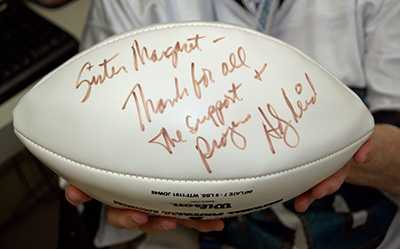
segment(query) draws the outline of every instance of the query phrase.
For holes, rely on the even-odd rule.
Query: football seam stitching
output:
[[[176,179],[155,177],[143,176],[124,173],[120,173],[109,170],[97,168],[83,163],[78,162],[64,156],[63,156],[40,145],[30,139],[16,129],[13,130],[34,146],[68,162],[70,162],[75,165],[87,168],[90,170],[98,171],[110,174],[127,177],[138,178],[151,181],[154,180],[164,181],[181,182],[222,182],[243,181],[252,180],[271,177],[285,173],[285,172],[294,171],[298,169],[306,167],[311,164],[318,162],[337,154],[358,142],[370,136],[373,132],[373,129],[366,134],[350,144],[330,154],[307,163],[299,165],[295,167],[288,169],[258,176],[247,177],[239,178],[217,179],[200,179],[196,180],[192,179]]]

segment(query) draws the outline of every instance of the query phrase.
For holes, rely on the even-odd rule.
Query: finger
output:
[[[344,165],[342,168],[332,175],[312,188],[311,193],[312,197],[315,199],[320,199],[327,195],[331,194],[339,190],[339,189],[344,182],[346,178],[349,174],[350,172],[350,168],[349,164]]]
[[[353,157],[353,161],[357,164],[366,163],[372,160],[373,156],[374,156],[376,151],[375,140],[373,136],[367,140],[359,149],[355,154]]]
[[[301,212],[305,212],[308,208],[316,199],[320,199],[327,195],[331,194],[337,191],[341,186],[348,175],[351,167],[347,164],[335,173],[326,179],[315,186],[310,190],[302,194],[295,199],[294,206],[296,211]]]
[[[178,220],[178,224],[179,223],[189,228],[192,228],[197,230],[201,232],[222,231],[224,228],[224,223],[223,221],[219,219],[214,219],[216,220]]]
[[[295,210],[298,212],[305,212],[311,204],[315,199],[313,198],[311,194],[311,190],[302,194],[295,199],[294,204]]]
[[[132,210],[126,209],[121,209],[110,207],[109,208],[107,215],[107,219],[112,226],[118,229],[133,229],[138,227],[148,222],[148,216],[144,213]]]
[[[91,198],[90,196],[86,194],[76,187],[72,185],[68,185],[65,190],[65,196],[68,202],[72,204],[73,205],[79,205],[84,203],[85,202],[90,200]]]
[[[142,231],[148,234],[159,234],[167,232],[176,229],[177,225],[176,219],[175,218],[165,217],[161,217],[153,216],[155,217],[150,217],[147,223],[139,227]]]

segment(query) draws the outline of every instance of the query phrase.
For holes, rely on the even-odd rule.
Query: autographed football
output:
[[[75,56],[45,77],[23,97],[13,112],[15,133],[27,148],[46,165],[63,178],[96,199],[110,206],[133,209],[155,215],[197,219],[206,219],[235,216],[263,209],[298,196],[334,173],[344,165],[373,132],[374,123],[369,111],[360,99],[329,72],[298,50],[278,40],[246,28],[220,23],[191,22],[154,25],[131,31],[112,37]]]

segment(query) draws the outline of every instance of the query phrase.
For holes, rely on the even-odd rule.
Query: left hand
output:
[[[394,127],[385,124],[375,125],[375,130],[373,135],[376,145],[376,152],[373,158],[357,165],[357,161],[350,163],[350,171],[346,181],[352,184],[375,188],[386,192],[394,197],[400,196],[400,130]],[[358,158],[359,161],[362,161],[362,158]]]
[[[375,140],[373,136],[362,145],[349,162],[334,174],[329,177],[318,184],[308,191],[299,196],[295,200],[294,206],[297,212],[302,212],[306,211],[309,206],[314,200],[323,198],[324,196],[332,194],[337,191],[338,191],[341,186],[349,175],[350,171],[352,165],[368,163],[374,157],[376,149],[375,148]]]

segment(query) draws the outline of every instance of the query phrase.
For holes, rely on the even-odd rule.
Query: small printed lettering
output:
[[[199,194],[195,193],[173,193],[173,196],[176,197],[181,197],[194,198],[198,198],[199,196]]]
[[[150,214],[159,214],[159,211],[157,210],[150,209],[139,207],[132,205],[128,204],[115,200],[113,200],[113,203],[116,205],[127,208],[143,212]]]
[[[259,206],[245,209],[241,210],[231,211],[227,212],[228,215],[240,215],[253,212],[264,209],[268,208],[281,202],[282,202],[283,199],[278,199],[280,200],[275,201]]]
[[[152,195],[165,196],[171,196],[171,192],[163,191],[158,191],[152,190],[151,193]]]
[[[179,217],[191,217],[189,218],[196,217],[220,217],[224,215],[224,213],[223,212],[217,213],[196,213],[180,212],[162,211],[162,215],[168,216]]]
[[[231,207],[231,203],[225,203],[215,204],[209,203],[211,204],[193,203],[170,203],[175,207],[191,208],[208,209],[230,209]]]
[[[245,195],[250,194],[254,191],[252,190],[247,190],[245,191],[235,191],[229,192],[229,196],[234,196]]]

